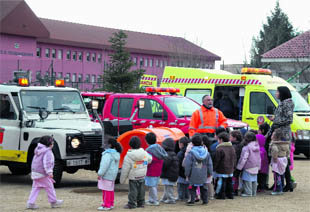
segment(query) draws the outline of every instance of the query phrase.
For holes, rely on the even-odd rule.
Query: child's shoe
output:
[[[241,197],[252,197],[252,195],[243,193],[242,192]]]
[[[96,209],[99,211],[107,211],[112,209],[112,205],[111,208],[108,208],[106,207],[101,206]],[[113,208],[114,208],[114,207],[113,206]]]
[[[132,206],[128,204],[127,203],[124,207],[124,209],[133,209],[137,207],[133,206]]]
[[[154,202],[148,201],[147,200],[146,205],[153,206],[158,206],[161,204],[157,201]]]
[[[31,210],[39,209],[39,207],[35,204],[30,204],[28,203],[26,207],[28,209],[33,209]]]
[[[271,192],[271,195],[282,195],[283,194],[282,190],[281,192]]]
[[[165,200],[164,203],[167,204],[176,204],[176,201],[174,200]]]
[[[195,204],[195,202],[193,201],[188,201],[186,205],[189,206],[194,206]]]
[[[53,208],[57,208],[61,206],[63,204],[63,200],[58,200],[54,203],[51,203],[51,207]]]

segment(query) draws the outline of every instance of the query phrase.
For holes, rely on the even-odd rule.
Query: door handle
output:
[[[246,120],[253,120],[255,119],[251,117],[247,117]]]

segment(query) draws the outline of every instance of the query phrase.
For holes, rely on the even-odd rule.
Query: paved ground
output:
[[[211,200],[207,206],[202,206],[198,204],[192,207],[185,206],[184,203],[178,203],[175,205],[162,205],[155,207],[148,206],[143,209],[136,209],[136,211],[199,211],[203,210],[216,211],[253,211],[257,212],[262,211],[279,211],[283,212],[290,211],[298,212],[296,211],[310,212],[310,160],[307,160],[303,157],[298,157],[295,162],[296,164],[293,174],[298,183],[297,189],[292,192],[286,193],[281,196],[271,196],[268,192],[261,194],[254,198],[245,198],[237,197],[233,200]],[[39,211],[60,211],[75,212],[96,211],[96,208],[100,205],[101,193],[96,187],[96,172],[81,170],[72,175],[68,174],[64,174],[63,181],[63,187],[56,190],[57,195],[59,199],[63,199],[65,202],[62,208],[58,209],[51,209],[47,201],[45,192],[41,192],[38,198],[37,203],[40,207]],[[0,166],[0,212],[13,211],[24,211],[26,203],[31,187],[31,181],[30,176],[12,176],[6,166]],[[126,185],[116,185],[115,199],[116,199],[114,211],[126,211],[122,208],[126,203],[128,190]],[[162,187],[160,187],[160,197],[162,193]]]

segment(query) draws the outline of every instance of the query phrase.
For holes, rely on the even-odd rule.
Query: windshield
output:
[[[43,108],[51,112],[84,112],[85,108],[80,96],[78,92],[74,91],[21,91],[21,98],[23,109],[27,112],[38,112],[39,108]]]
[[[302,96],[296,91],[291,91],[292,97],[292,99],[294,103],[295,107],[294,108],[294,112],[310,112],[310,107]],[[269,90],[269,91],[277,102],[279,103],[279,100],[276,98],[275,93],[276,95],[276,90]]]
[[[182,98],[171,97],[167,97],[163,98],[162,96],[161,100],[165,102],[164,103],[178,118],[187,117],[191,117],[193,112],[201,107],[200,106],[198,103],[197,103],[189,99],[184,97]]]

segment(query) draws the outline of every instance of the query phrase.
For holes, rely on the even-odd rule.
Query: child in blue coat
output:
[[[108,148],[102,153],[100,165],[98,172],[98,188],[102,190],[102,197],[103,201],[102,205],[97,210],[104,211],[110,210],[115,207],[114,206],[114,186],[115,180],[117,176],[119,166],[120,154],[122,152],[122,148],[120,144],[113,138],[110,138],[107,143],[108,143]]]

